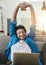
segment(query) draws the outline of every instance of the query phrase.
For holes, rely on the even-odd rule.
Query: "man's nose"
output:
[[[23,35],[23,33],[20,34]]]

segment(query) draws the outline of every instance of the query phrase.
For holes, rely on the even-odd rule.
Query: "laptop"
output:
[[[13,56],[13,65],[38,65],[39,53],[14,53]]]

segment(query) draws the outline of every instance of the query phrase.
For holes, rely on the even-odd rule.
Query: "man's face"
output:
[[[24,40],[26,36],[26,32],[22,29],[18,29],[17,32],[16,32],[19,39]]]

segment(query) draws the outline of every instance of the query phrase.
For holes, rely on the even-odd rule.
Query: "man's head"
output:
[[[16,33],[18,38],[22,40],[25,39],[26,35],[26,30],[24,26],[20,25],[18,27],[17,25],[15,31]]]

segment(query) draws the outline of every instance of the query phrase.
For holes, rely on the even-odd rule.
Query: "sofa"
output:
[[[7,59],[5,55],[5,50],[7,46],[9,40],[9,36],[0,36],[0,65],[10,65],[8,64],[9,62],[8,63]]]
[[[6,64],[7,63],[7,59],[5,55],[5,53],[4,53],[9,41],[10,37],[8,36],[1,36],[0,39],[0,64]],[[42,48],[44,44],[44,42],[42,41],[37,41],[37,38],[35,38],[35,42],[37,46],[41,53]]]

